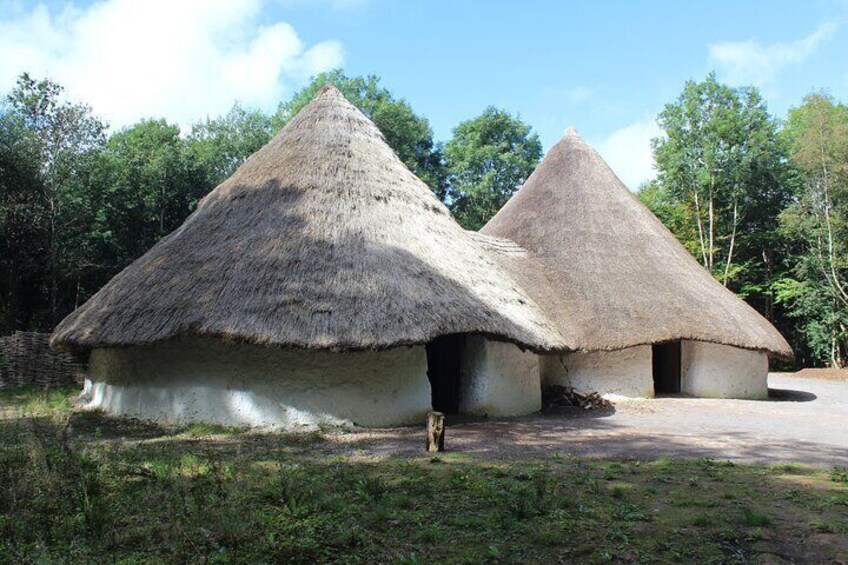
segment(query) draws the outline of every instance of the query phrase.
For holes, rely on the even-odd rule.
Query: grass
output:
[[[813,543],[813,535],[848,536],[848,489],[844,469],[816,469],[803,466],[746,466],[708,459],[637,461],[609,461],[561,456],[518,459],[479,458],[458,452],[410,459],[394,456],[377,459],[358,458],[355,448],[339,448],[325,434],[258,434],[214,427],[165,428],[72,411],[66,390],[47,394],[29,389],[0,392],[5,419],[0,420],[0,562],[87,563],[349,563],[686,562],[745,562],[773,554],[791,560],[827,561],[847,558],[843,547]]]

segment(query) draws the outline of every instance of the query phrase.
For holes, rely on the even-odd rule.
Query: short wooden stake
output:
[[[440,412],[432,411],[428,413],[427,422],[427,444],[426,448],[428,452],[440,452],[444,451],[444,414]]]

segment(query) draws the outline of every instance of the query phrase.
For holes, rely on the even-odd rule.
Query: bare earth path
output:
[[[761,401],[667,398],[616,402],[615,410],[600,414],[542,415],[515,419],[448,424],[446,444],[449,451],[461,452],[485,458],[561,455],[646,459],[660,457],[708,457],[763,464],[795,462],[819,466],[848,466],[848,382],[801,378],[773,372],[768,379],[773,398]],[[372,430],[330,435],[327,447],[332,451],[346,452],[354,457],[377,458],[398,454],[409,457],[423,456],[424,429],[408,428],[389,430]]]

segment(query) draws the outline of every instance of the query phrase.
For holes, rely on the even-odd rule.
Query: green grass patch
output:
[[[5,407],[17,410],[24,415],[32,417],[51,416],[59,414],[67,414],[72,408],[72,398],[81,392],[81,386],[65,386],[48,389],[32,386],[0,387],[0,407]]]
[[[772,521],[769,515],[747,507],[742,509],[742,524],[747,526],[756,527],[761,527],[770,525]]]
[[[848,529],[848,487],[840,469],[786,468],[735,465],[707,459],[662,459],[654,461],[611,461],[560,456],[493,459],[460,452],[420,457],[359,458],[355,448],[333,448],[324,434],[258,434],[211,426],[168,428],[72,411],[67,392],[2,392],[4,406],[14,405],[13,415],[0,420],[0,562],[88,563],[93,562],[152,563],[384,563],[745,562],[777,550],[791,560],[829,561],[846,558],[837,547],[804,545],[813,534],[845,534]]]
[[[834,467],[830,474],[831,480],[835,482],[848,485],[848,467]]]
[[[775,472],[784,474],[805,475],[810,473],[810,469],[807,467],[799,463],[782,463],[771,465],[769,468]]]

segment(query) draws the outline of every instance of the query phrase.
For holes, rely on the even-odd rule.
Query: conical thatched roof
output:
[[[333,87],[327,87],[266,145],[204,199],[184,224],[119,274],[57,327],[51,343],[60,348],[81,349],[142,344],[187,335],[202,335],[260,344],[341,350],[380,349],[398,345],[427,343],[436,336],[455,333],[480,333],[539,351],[564,347],[554,326],[535,304],[458,225],[428,187],[404,166],[385,142],[377,128]]]
[[[584,351],[608,350],[681,339],[691,339],[765,351],[784,357],[793,353],[781,334],[752,308],[715,280],[616,176],[598,154],[571,129],[562,140],[550,150],[528,181],[481,231],[482,235],[509,239],[530,253],[530,259],[492,252],[556,322],[567,342]],[[544,272],[521,276],[535,268]]]

